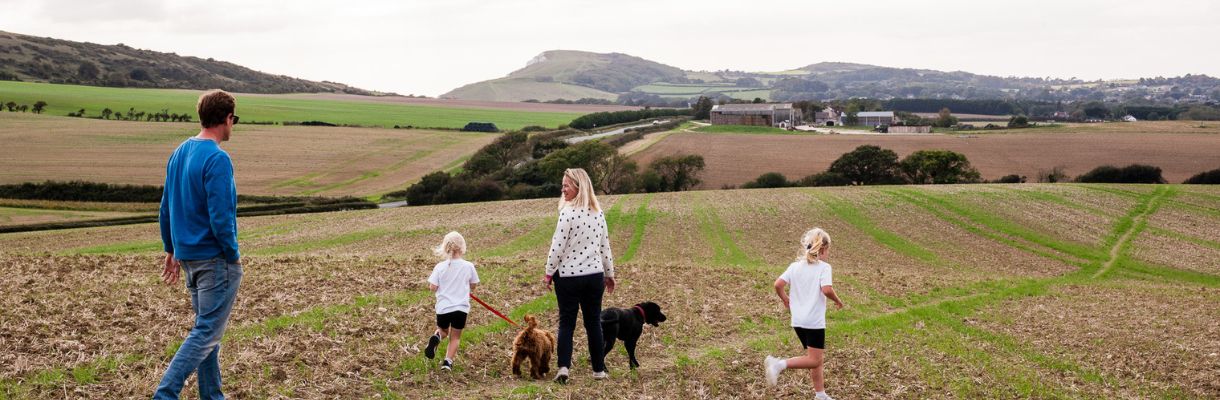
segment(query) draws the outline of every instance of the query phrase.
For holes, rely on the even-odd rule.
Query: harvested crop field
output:
[[[367,196],[403,189],[427,173],[450,166],[495,139],[495,134],[443,131],[363,128],[238,125],[230,141],[222,145],[234,160],[238,187],[243,194],[273,195],[340,196],[344,195]],[[7,144],[0,149],[0,183],[17,183],[48,180],[81,180],[110,183],[163,185],[166,160],[180,142],[198,132],[198,124],[112,121],[5,113],[0,115],[0,139]]]
[[[644,164],[659,157],[681,153],[703,155],[707,167],[702,174],[702,188],[716,189],[726,185],[739,185],[753,180],[763,173],[778,172],[793,180],[826,170],[835,159],[861,145],[875,145],[895,151],[901,157],[919,150],[942,149],[963,153],[987,180],[1011,174],[1019,174],[1035,180],[1039,171],[1062,165],[1069,176],[1080,175],[1098,166],[1109,164],[1119,166],[1137,163],[1153,165],[1162,168],[1164,177],[1170,182],[1180,182],[1195,174],[1220,167],[1220,124],[1170,122],[1078,125],[1020,133],[982,133],[965,136],[949,135],[920,135],[898,136],[874,135],[788,135],[673,133],[644,150],[635,153],[630,157]]]
[[[604,305],[623,308],[646,300],[660,303],[669,321],[644,330],[637,353],[642,367],[630,372],[620,344],[607,358],[611,379],[599,383],[590,379],[582,328],[576,330],[573,381],[567,386],[512,377],[507,368],[515,329],[476,305],[454,371],[445,374],[421,354],[433,322],[433,301],[424,281],[436,260],[428,251],[449,229],[464,232],[483,281],[476,293],[517,321],[526,313],[539,315],[544,328],[555,329],[555,299],[538,283],[555,221],[554,199],[241,218],[246,273],[221,355],[227,395],[239,398],[811,398],[807,374],[785,372],[776,388],[764,384],[761,363],[766,354],[794,356],[800,349],[770,285],[795,255],[800,233],[816,225],[830,231],[836,290],[849,306],[828,312],[827,388],[838,398],[1216,398],[1220,393],[1213,374],[1220,365],[1220,273],[1215,262],[1220,235],[1215,229],[1217,187],[1059,184],[864,187],[712,191],[603,197],[620,283]],[[160,244],[155,224],[0,235],[0,350],[0,398],[146,398],[192,322],[185,288],[159,283]],[[183,393],[194,399],[193,382]]]

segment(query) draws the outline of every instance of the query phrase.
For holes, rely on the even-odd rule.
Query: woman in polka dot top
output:
[[[562,190],[563,194],[559,203],[560,213],[548,257],[544,282],[550,290],[553,281],[559,309],[557,381],[566,383],[571,365],[572,338],[578,313],[583,314],[583,324],[590,344],[589,349],[594,379],[603,379],[609,376],[605,370],[600,317],[603,293],[612,293],[615,286],[613,258],[609,241],[606,220],[594,193],[590,179],[584,169],[567,169],[564,174]]]

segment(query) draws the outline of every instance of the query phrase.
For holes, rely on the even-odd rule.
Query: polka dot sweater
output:
[[[546,274],[552,277],[558,271],[560,277],[572,277],[603,273],[608,277],[614,277],[614,266],[605,217],[601,211],[594,211],[587,209],[579,209],[566,206],[560,212],[547,261]]]

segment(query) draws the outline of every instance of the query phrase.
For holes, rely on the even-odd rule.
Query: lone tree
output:
[[[17,105],[18,104],[12,101],[7,102],[5,105],[8,109],[11,112],[15,112]]]
[[[898,184],[903,183],[903,178],[899,175],[897,154],[891,150],[881,148],[874,145],[862,145],[852,151],[841,156],[831,164],[828,172],[839,174],[854,184],[861,185],[888,184]]]
[[[1023,115],[1017,115],[1012,117],[1011,117],[1007,125],[1009,129],[1010,128],[1025,128],[1029,127],[1029,123],[1027,117]]]
[[[700,96],[693,107],[693,117],[697,120],[703,120],[710,119],[710,112],[714,104],[711,99],[705,96]]]
[[[935,121],[933,125],[938,127],[947,128],[958,124],[958,120],[956,117],[952,116],[950,109],[946,108],[943,108],[939,111],[937,120]]]
[[[109,108],[105,108],[101,111],[101,115],[103,119],[109,119],[109,118],[113,113],[113,111]]]
[[[899,163],[899,167],[911,183],[918,184],[939,184],[972,183],[980,181],[980,173],[972,167],[966,157],[962,154],[946,150],[920,150],[909,155]]]
[[[37,114],[41,114],[44,110],[45,108],[48,104],[44,101],[41,101],[41,100],[34,103],[32,111]]]

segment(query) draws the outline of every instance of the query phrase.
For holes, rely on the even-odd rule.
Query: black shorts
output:
[[[454,311],[448,313],[436,315],[437,326],[441,329],[447,329],[451,327],[454,329],[464,329],[467,321],[467,313],[460,311]]]
[[[807,329],[798,327],[794,327],[795,332],[804,348],[808,348],[825,349],[825,329]]]

